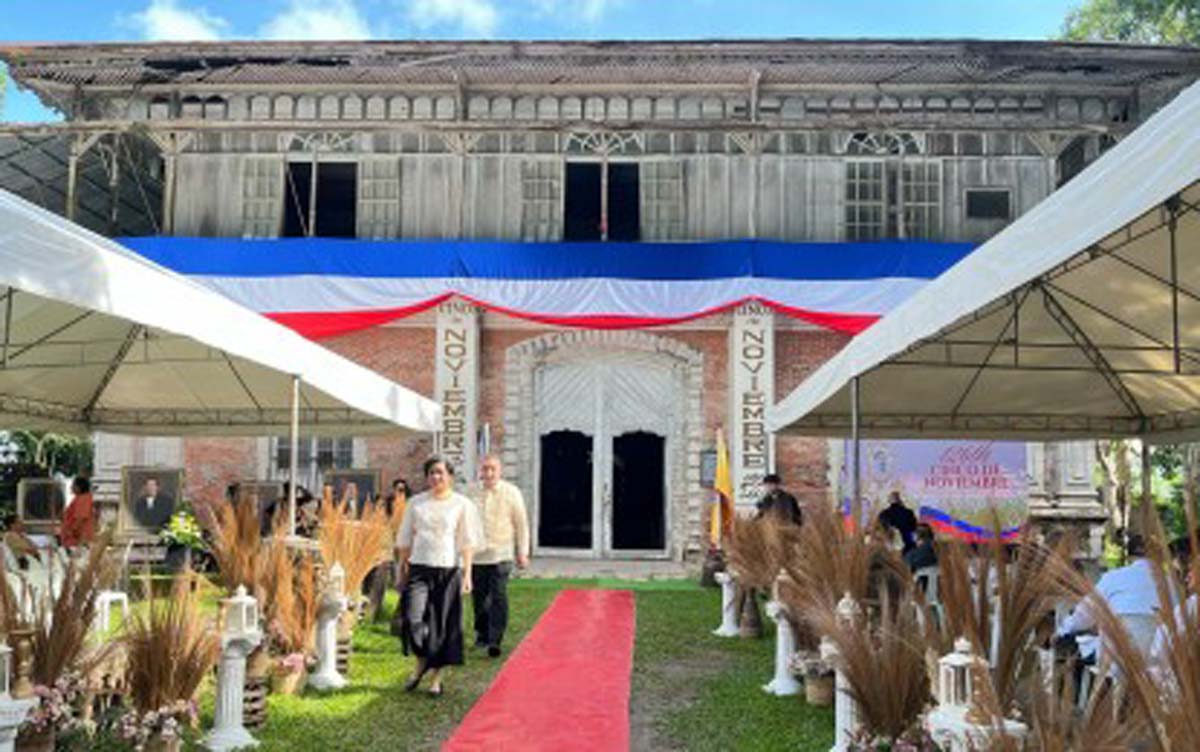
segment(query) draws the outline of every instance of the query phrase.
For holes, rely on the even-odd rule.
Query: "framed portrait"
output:
[[[382,471],[378,469],[348,469],[344,470],[329,470],[324,473],[324,483],[332,487],[334,501],[340,503],[347,488],[350,484],[354,484],[356,492],[354,506],[356,512],[360,512],[366,502],[374,499],[376,495],[382,492]]]
[[[245,503],[252,503],[256,505],[257,513],[261,529],[265,535],[270,533],[272,525],[272,517],[284,495],[284,483],[276,481],[250,480],[237,481],[233,486],[231,502],[237,505]]]
[[[122,467],[122,489],[120,506],[118,512],[118,533],[125,538],[155,538],[166,524],[182,500],[184,471],[180,468],[150,467],[127,467]]]
[[[35,533],[52,533],[56,532],[64,513],[66,502],[64,487],[58,480],[43,478],[23,478],[18,481],[17,510],[18,516],[25,524],[27,531]]]

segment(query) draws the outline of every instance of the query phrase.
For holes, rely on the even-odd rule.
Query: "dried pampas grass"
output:
[[[811,504],[805,510],[805,520],[781,561],[786,576],[780,583],[780,597],[802,620],[810,613],[832,613],[843,596],[849,594],[856,602],[864,603],[878,595],[878,586],[873,584],[873,575],[885,577],[896,575],[901,591],[906,591],[911,580],[898,555],[888,549],[879,539],[847,530],[840,515],[827,504]]]
[[[341,503],[334,503],[328,490],[319,516],[318,539],[322,560],[327,568],[339,562],[345,571],[345,585],[348,596],[360,592],[362,584],[372,569],[389,558],[390,544],[393,539],[390,516],[383,504],[367,503],[360,518],[354,519],[353,486],[351,483]]]
[[[190,572],[177,576],[169,598],[147,601],[144,608],[134,609],[122,640],[126,648],[128,694],[133,707],[142,714],[179,702],[193,699],[200,684],[213,668],[219,656],[220,646],[217,632],[200,613],[194,580],[196,576]]]
[[[264,610],[269,632],[275,648],[281,653],[313,653],[317,610],[319,605],[316,566],[312,556],[290,551],[282,542],[276,541],[269,545],[265,569],[264,586],[267,597],[264,602]]]
[[[216,510],[212,536],[211,552],[218,568],[220,582],[231,593],[239,586],[244,586],[259,597],[263,597],[260,579],[265,561],[265,545],[262,540],[258,506],[254,499],[246,499],[239,502],[219,505]]]
[[[768,590],[773,586],[782,570],[786,558],[798,541],[799,530],[793,526],[782,525],[771,517],[757,518],[743,518],[735,520],[726,545],[728,566],[737,574],[739,584],[745,587]]]
[[[33,654],[31,678],[37,684],[52,686],[62,676],[74,669],[87,670],[93,661],[102,659],[106,654],[101,652],[94,655],[88,666],[80,665],[89,633],[96,613],[96,599],[99,591],[112,585],[116,576],[116,564],[107,554],[113,531],[109,528],[100,533],[92,543],[86,560],[81,564],[72,559],[68,559],[58,596],[35,603],[34,609],[32,646]]]
[[[881,600],[877,618],[868,621],[861,618],[847,619],[833,611],[824,609],[808,614],[816,628],[835,645],[839,653],[838,662],[849,686],[849,692],[859,705],[861,719],[865,728],[874,736],[895,739],[917,725],[930,700],[930,687],[925,665],[925,647],[919,636],[918,614],[911,601],[896,603],[885,593]]]

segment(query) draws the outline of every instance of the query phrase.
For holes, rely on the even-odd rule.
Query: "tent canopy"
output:
[[[293,376],[300,378],[300,419],[306,432],[359,434],[403,430],[434,431],[440,419],[440,407],[432,402],[171,271],[165,269],[108,240],[6,192],[0,190],[0,425],[75,431],[101,430],[130,434],[159,435],[287,433],[290,422]]]
[[[1129,436],[1177,441],[1200,435],[1200,87],[1197,83],[1067,184],[855,339],[768,413],[770,430],[809,435],[842,435],[851,431],[851,394],[857,377],[862,436],[954,437],[965,436],[1037,440]]]

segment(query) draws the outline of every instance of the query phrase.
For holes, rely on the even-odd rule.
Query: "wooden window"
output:
[[[876,240],[886,238],[909,238],[938,239],[942,236],[941,179],[941,163],[932,160],[851,160],[846,162],[845,237],[851,241]]]
[[[283,205],[283,160],[277,157],[247,157],[244,166],[242,184],[242,237],[253,238],[269,238],[278,236]]]
[[[649,241],[680,240],[685,238],[685,204],[683,163],[675,161],[647,162],[641,165],[642,237]]]
[[[366,158],[362,160],[358,189],[357,235],[361,238],[380,239],[399,237],[400,231],[400,163],[396,157]]]
[[[547,160],[526,161],[522,165],[522,212],[521,235],[525,241],[556,241],[562,238],[562,162]]]

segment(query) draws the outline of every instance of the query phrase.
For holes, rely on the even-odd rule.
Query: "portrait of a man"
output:
[[[324,480],[325,484],[332,486],[334,500],[340,504],[349,486],[353,484],[355,491],[352,506],[360,514],[366,503],[373,501],[381,486],[381,470],[349,469],[343,470],[326,471]]]
[[[45,478],[24,478],[18,482],[18,515],[30,530],[37,532],[49,532],[61,521],[66,505],[63,485],[56,480]]]
[[[165,526],[177,507],[182,487],[182,470],[166,468],[125,468],[123,475],[123,488],[120,520],[122,533],[156,535]]]

